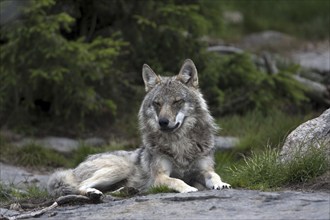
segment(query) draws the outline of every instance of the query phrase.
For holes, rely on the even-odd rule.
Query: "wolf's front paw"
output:
[[[223,182],[221,182],[221,183],[213,185],[212,189],[220,190],[223,189],[227,189],[231,188],[231,185]]]
[[[228,188],[227,189],[231,188],[231,185],[227,183],[221,181],[220,177],[215,173],[210,177],[211,178],[206,179],[206,187],[210,189],[214,189],[219,190],[224,189]]]
[[[90,188],[86,190],[86,196],[90,198],[91,200],[95,201],[99,200],[104,196],[102,192],[94,188]]]
[[[194,187],[188,186],[190,187],[187,187],[184,189],[179,192],[181,193],[187,193],[194,192],[198,191],[198,189]]]

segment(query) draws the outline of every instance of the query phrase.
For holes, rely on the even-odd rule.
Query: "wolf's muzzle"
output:
[[[160,130],[165,132],[169,132],[173,131],[177,128],[179,127],[180,123],[176,123],[173,127],[173,124],[171,127],[170,122],[167,118],[160,118],[158,122],[160,126]]]
[[[158,122],[161,128],[161,129],[166,128],[167,128],[169,124],[169,120],[166,118],[160,118]]]

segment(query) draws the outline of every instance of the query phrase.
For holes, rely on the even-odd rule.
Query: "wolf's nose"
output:
[[[160,118],[159,120],[159,124],[161,128],[164,128],[168,126],[169,122],[170,121],[166,118]]]

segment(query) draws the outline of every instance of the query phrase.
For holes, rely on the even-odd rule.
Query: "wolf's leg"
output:
[[[164,174],[159,174],[156,178],[154,184],[154,186],[159,186],[163,185],[175,190],[181,193],[185,193],[198,191],[198,189],[190,186],[183,181],[182,180],[170,177],[168,175]]]
[[[216,189],[218,190],[226,188],[231,188],[231,185],[227,183],[223,182],[218,174],[214,172],[213,163],[213,161],[209,158],[205,158],[201,160],[200,160],[198,164],[201,173],[205,180],[205,186],[210,189]]]
[[[153,186],[159,186],[163,185],[175,190],[181,193],[194,192],[199,190],[195,188],[191,186],[190,186],[183,181],[179,179],[170,177],[170,175],[172,168],[171,162],[163,158],[160,158],[157,162],[157,168],[153,171],[155,174],[154,182]]]
[[[230,184],[223,182],[222,181],[219,175],[213,171],[206,171],[202,174],[204,175],[206,187],[210,189],[216,189],[218,190],[226,188],[231,188]]]
[[[104,195],[104,194],[95,187],[103,187],[110,186],[126,178],[127,178],[127,170],[125,173],[125,170],[120,171],[112,167],[110,168],[103,168],[99,170],[98,170],[89,178],[85,180],[79,184],[79,190],[82,195],[86,195],[89,197],[97,199]]]

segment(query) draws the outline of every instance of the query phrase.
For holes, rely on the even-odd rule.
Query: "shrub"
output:
[[[21,18],[8,25],[4,26],[0,37],[5,41],[1,45],[1,66],[0,105],[1,121],[16,123],[28,123],[41,121],[42,116],[52,116],[58,120],[69,120],[75,124],[82,122],[89,113],[106,113],[113,115],[116,111],[116,104],[113,100],[114,94],[110,94],[113,89],[109,89],[116,79],[117,73],[112,67],[114,60],[118,55],[123,42],[112,38],[96,38],[87,43],[83,38],[71,41],[63,37],[62,32],[69,32],[74,21],[72,17],[64,12],[55,14],[50,12],[50,8],[56,3],[52,0],[42,0],[38,1],[31,1],[29,7],[24,8]],[[108,89],[108,94],[101,93],[104,89]]]
[[[298,104],[307,99],[304,93],[305,89],[297,82],[292,78],[292,74],[298,70],[294,67],[280,70],[278,74],[269,74],[258,69],[249,54],[237,54],[226,56],[222,56],[215,54],[211,54],[207,65],[201,78],[201,84],[205,90],[205,94],[210,103],[212,111],[217,114],[240,113],[248,112],[248,110],[255,109],[266,112],[274,107],[284,106],[291,103]]]

